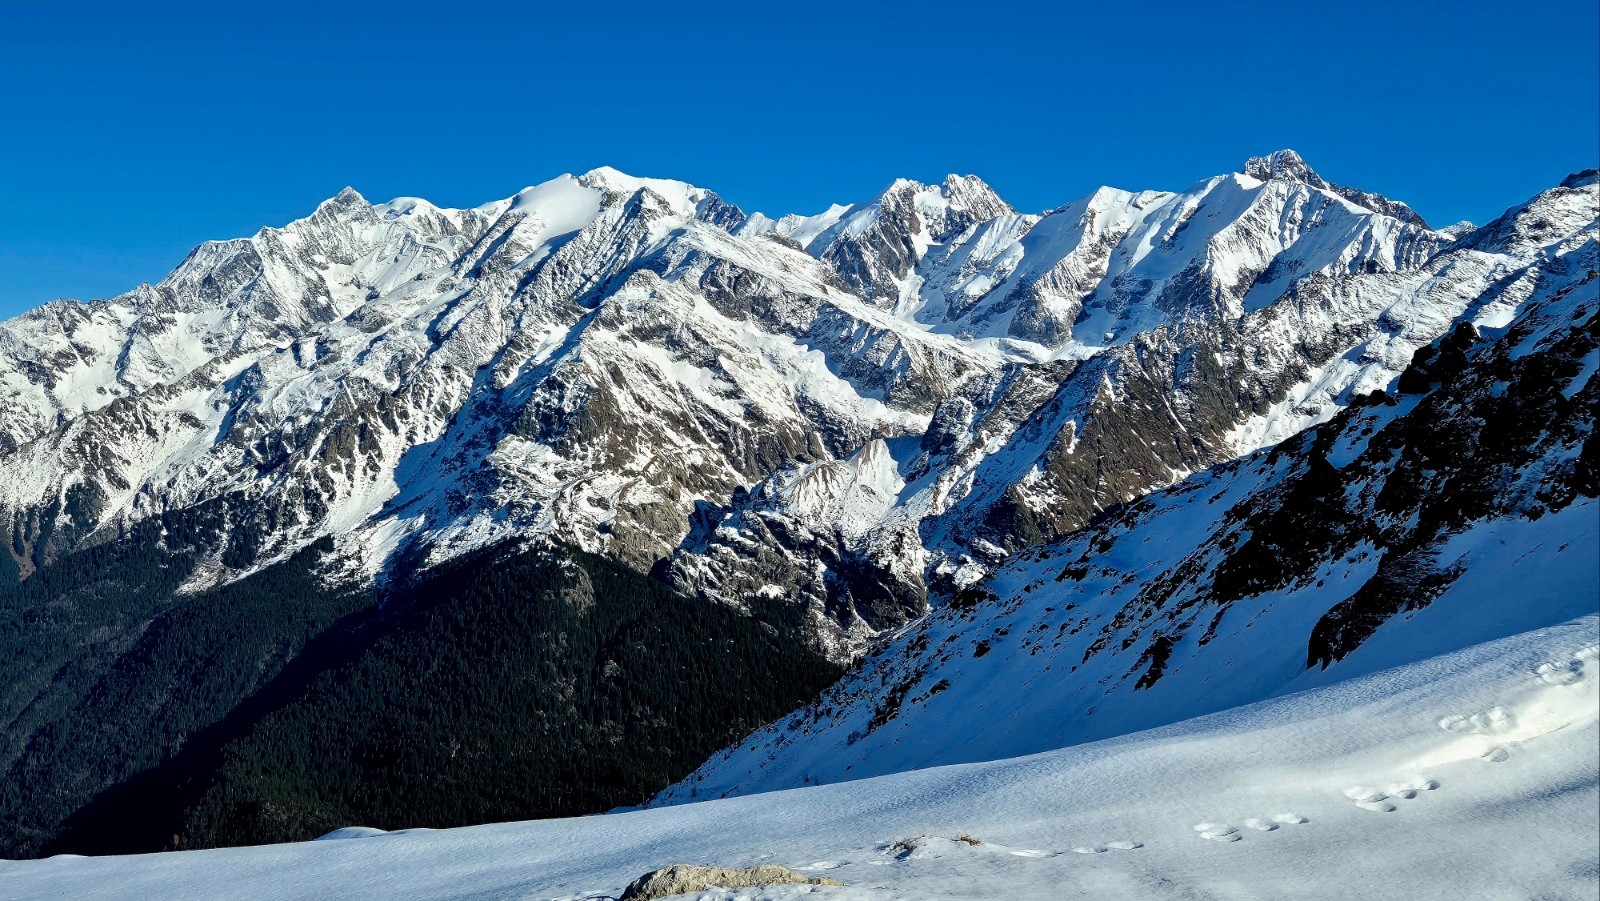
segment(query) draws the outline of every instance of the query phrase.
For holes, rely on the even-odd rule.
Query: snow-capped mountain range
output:
[[[0,867],[0,895],[611,897],[646,870],[675,863],[780,864],[849,885],[758,887],[749,897],[1240,897],[1470,897],[1486,888],[1536,897],[1594,897],[1596,613],[1600,611],[1600,186],[1594,169],[1571,176],[1485,225],[1433,230],[1404,203],[1329,182],[1283,150],[1177,193],[1103,190],[1042,215],[1018,213],[975,177],[894,184],[875,200],[810,216],[745,214],[704,189],[605,170],[555,179],[475,210],[444,210],[410,197],[373,205],[348,189],[290,226],[200,247],[162,282],[104,302],[57,301],[0,326],[0,634],[6,649],[0,692],[0,841],[9,855],[155,850],[327,837],[352,840],[114,858],[59,856]],[[686,773],[641,809],[597,817],[385,835],[382,830],[594,812],[637,802]]]
[[[199,247],[163,281],[102,302],[57,301],[0,325],[0,526],[19,576],[71,549],[115,539],[151,515],[206,506],[227,523],[187,589],[228,581],[332,536],[343,580],[389,580],[508,538],[552,538],[602,553],[692,594],[739,606],[755,594],[792,601],[809,611],[809,640],[839,659],[1001,568],[1027,547],[1061,539],[1106,510],[1322,422],[1405,371],[1414,353],[1464,323],[1501,327],[1531,298],[1561,279],[1597,232],[1594,177],[1575,177],[1480,229],[1432,230],[1403,203],[1326,182],[1292,151],[1280,151],[1176,193],[1106,189],[1044,214],[1020,214],[974,176],[931,185],[899,180],[874,200],[809,216],[748,215],[703,188],[605,170],[557,178],[473,210],[443,209],[411,197],[373,205],[348,188],[294,224]]]
[[[731,747],[656,800],[662,804],[827,783],[936,766],[1014,757],[1119,736],[1448,654],[1479,643],[1557,625],[1600,611],[1600,444],[1594,425],[1600,405],[1600,247],[1591,235],[1554,252],[1542,280],[1511,319],[1479,329],[1466,321],[1417,355],[1391,388],[1366,395],[1329,422],[1145,497],[1059,541],[1024,550],[942,608],[896,632],[812,703]],[[1478,232],[1485,241],[1511,242],[1524,224],[1545,218],[1543,197]]]

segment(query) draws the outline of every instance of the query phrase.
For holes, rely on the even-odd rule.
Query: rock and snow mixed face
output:
[[[1600,247],[1592,237],[1553,254],[1542,277],[1513,319],[1481,330],[1466,322],[1418,354],[1390,393],[1378,391],[1326,422],[1279,444],[1153,493],[1063,540],[1022,551],[944,607],[892,634],[815,702],[732,746],[657,800],[669,804],[847,780],[942,765],[1013,757],[1121,735],[1418,661],[1503,636],[1546,627],[1600,611],[1600,440],[1594,429],[1600,405]]]
[[[1063,536],[1102,510],[1333,416],[1357,393],[1388,383],[1422,347],[1462,320],[1502,323],[1549,275],[1563,249],[1593,238],[1594,177],[1573,179],[1477,231],[1436,233],[1400,203],[1326,183],[1294,156],[1279,154],[1176,194],[1106,189],[1046,215],[1020,215],[975,177],[893,185],[877,200],[812,216],[750,217],[702,188],[603,170],[555,179],[481,208],[449,211],[409,197],[374,206],[347,189],[306,219],[244,239],[204,244],[162,282],[104,302],[55,302],[0,326],[0,527],[22,571],[84,542],[116,538],[133,520],[206,504],[226,520],[206,578],[227,578],[334,535],[353,578],[389,577],[503,539],[544,535],[605,552],[693,592],[735,603],[754,594],[783,595],[811,611],[814,639],[840,655],[925,609],[928,592],[966,584],[1026,545]]]

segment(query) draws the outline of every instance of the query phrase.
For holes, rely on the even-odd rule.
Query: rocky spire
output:
[[[1298,153],[1291,149],[1283,149],[1264,156],[1253,157],[1246,161],[1241,171],[1248,176],[1264,181],[1291,181],[1328,191],[1363,208],[1424,228],[1428,227],[1426,221],[1405,203],[1392,200],[1382,195],[1328,182],[1312,169]]]
[[[1243,173],[1259,180],[1288,180],[1304,183],[1313,187],[1326,188],[1330,185],[1314,171],[1297,152],[1291,149],[1283,149],[1264,156],[1252,157],[1244,164]]]

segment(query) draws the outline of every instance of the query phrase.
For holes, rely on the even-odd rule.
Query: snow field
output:
[[[779,887],[683,896],[702,899],[823,897],[834,899],[994,898],[1197,899],[1337,898],[1341,899],[1596,898],[1595,836],[1600,833],[1600,665],[1600,619],[1592,615],[1417,663],[1147,732],[1022,758],[901,773],[857,782],[604,816],[388,834],[342,829],[337,841],[113,858],[59,858],[0,864],[0,897],[27,899],[92,895],[101,898],[546,898],[599,901],[649,869],[680,862],[735,866],[774,863],[848,882],[847,888]]]

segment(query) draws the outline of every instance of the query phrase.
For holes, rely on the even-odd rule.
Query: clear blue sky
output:
[[[0,316],[58,297],[107,297],[164,274],[199,240],[239,236],[301,216],[348,183],[373,200],[416,194],[448,206],[477,205],[557,174],[609,165],[637,174],[679,178],[711,188],[749,211],[816,211],[835,201],[868,199],[897,176],[931,180],[951,171],[981,175],[1020,208],[1038,210],[1068,202],[1099,185],[1176,190],[1275,148],[1295,147],[1327,178],[1404,199],[1439,226],[1467,217],[1480,222],[1600,157],[1600,23],[1595,0],[1430,3],[1340,2],[1197,3],[1154,0],[1068,4],[946,0],[900,5],[848,2],[475,4],[466,2],[118,4],[0,1]]]

